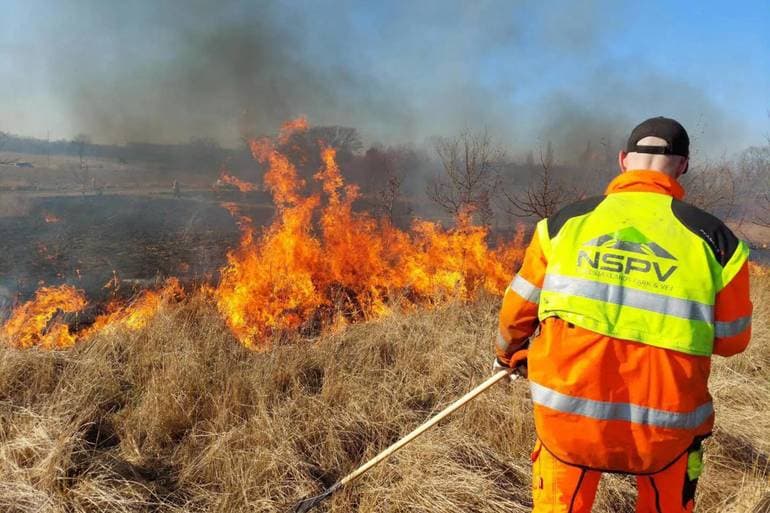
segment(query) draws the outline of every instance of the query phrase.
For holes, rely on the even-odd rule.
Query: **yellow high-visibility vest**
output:
[[[551,238],[546,218],[537,225],[538,236],[548,262],[545,281],[540,294],[539,320],[555,316],[581,327],[605,335],[696,355],[711,355],[715,333],[714,308],[716,294],[737,274],[749,256],[748,246],[741,241],[727,262],[719,262],[703,234],[697,235],[681,222],[670,208],[672,197],[648,192],[624,192],[607,195],[591,212],[568,219]]]

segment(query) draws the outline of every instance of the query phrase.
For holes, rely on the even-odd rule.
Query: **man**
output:
[[[581,200],[539,222],[521,268],[505,294],[500,316],[495,365],[517,367],[526,353],[538,440],[532,455],[534,512],[590,512],[602,471],[637,475],[637,512],[692,512],[696,484],[702,468],[702,441],[710,434],[715,416],[707,385],[711,355],[731,356],[744,350],[750,339],[752,306],[749,298],[748,249],[720,220],[680,200],[685,194],[677,179],[688,171],[689,139],[685,129],[675,120],[659,117],[646,120],[632,131],[625,150],[618,155],[621,174],[609,184],[605,196]],[[526,352],[522,350],[539,327]]]

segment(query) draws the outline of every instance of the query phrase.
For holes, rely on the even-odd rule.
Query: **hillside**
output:
[[[387,317],[379,321],[353,326],[318,339],[281,341],[263,354],[245,349],[233,338],[211,304],[199,296],[179,306],[164,307],[145,329],[135,332],[109,329],[67,351],[0,349],[0,511],[10,512],[182,512],[288,511],[296,500],[321,490],[407,432],[490,374],[490,348],[499,300],[488,296],[468,306],[459,303]],[[526,383],[498,386],[329,501],[321,510],[337,512],[522,512],[530,509],[529,454],[534,438]],[[699,513],[770,511],[770,306],[770,276],[753,276],[755,315],[753,344],[745,354],[728,360],[716,357],[711,385],[716,400],[717,427],[706,448],[706,468],[699,490]],[[613,476],[604,479],[595,511],[633,512],[633,479]]]

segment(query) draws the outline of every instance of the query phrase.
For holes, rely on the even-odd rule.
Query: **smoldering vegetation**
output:
[[[86,291],[90,297],[105,297],[104,285],[114,277],[148,284],[174,275],[186,281],[215,281],[228,249],[236,246],[239,235],[236,223],[220,205],[232,202],[258,226],[268,224],[274,213],[271,199],[262,186],[265,169],[253,159],[246,145],[229,150],[199,141],[184,145],[140,145],[120,146],[68,143],[47,148],[47,142],[0,135],[0,157],[28,161],[31,169],[5,164],[0,182],[0,233],[8,248],[0,258],[4,303],[29,298],[39,284],[69,283]],[[473,221],[491,229],[492,239],[510,237],[521,224],[531,227],[536,220],[549,216],[568,203],[603,192],[608,182],[617,174],[617,142],[588,139],[580,152],[569,159],[558,158],[560,142],[550,142],[522,154],[513,154],[490,129],[466,130],[454,136],[433,138],[428,146],[365,144],[355,127],[321,126],[293,135],[280,149],[296,166],[308,194],[320,192],[321,183],[314,177],[321,167],[321,147],[332,146],[345,181],[361,189],[354,208],[388,220],[397,227],[406,228],[417,218],[438,220],[450,226],[464,210],[473,212]],[[695,156],[684,182],[687,200],[722,218],[753,247],[755,260],[766,262],[770,257],[767,246],[770,235],[770,145],[747,148],[731,157],[712,159]],[[254,189],[243,192],[221,180],[225,173],[237,176]]]
[[[264,353],[249,352],[234,340],[211,305],[198,296],[183,304],[162,307],[148,325],[138,332],[106,331],[68,351],[19,350],[0,345],[0,509],[9,512],[73,512],[288,511],[297,499],[319,492],[427,419],[488,375],[498,299],[481,298],[469,307],[461,303],[389,317],[312,340],[287,340]],[[472,511],[480,513],[530,511],[529,452],[534,440],[527,386],[520,382],[494,388],[341,492],[321,508],[326,511],[439,512]],[[753,343],[745,354],[729,359],[716,358],[711,381],[717,412],[715,435],[706,443],[706,464],[697,495],[699,512],[760,513],[770,497],[770,429],[769,320],[770,280],[759,267],[752,279],[755,314]],[[621,476],[605,477],[594,512],[633,512],[633,479]]]
[[[169,276],[176,276],[185,281],[204,281],[215,278],[216,271],[223,264],[227,250],[237,245],[240,234],[230,215],[215,202],[209,202],[137,195],[79,195],[36,198],[28,199],[29,207],[19,216],[0,216],[0,237],[4,242],[5,251],[0,255],[0,285],[24,298],[29,297],[41,283],[71,283],[84,290],[93,298],[104,300],[115,286],[122,286],[127,292],[134,288],[134,283],[143,283],[145,288]],[[257,219],[269,219],[272,214],[272,205],[262,203],[247,209]],[[112,280],[118,280],[112,287],[104,288]]]

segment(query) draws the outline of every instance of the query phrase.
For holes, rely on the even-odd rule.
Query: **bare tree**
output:
[[[2,152],[4,148],[8,143],[9,137],[7,133],[0,131],[0,152]],[[17,160],[12,158],[0,156],[0,165],[6,165],[15,163]]]
[[[741,214],[748,217],[750,221],[763,226],[770,226],[770,137],[765,146],[753,146],[743,151],[737,160],[736,166],[737,170],[736,174],[740,177],[736,185],[736,197],[741,199],[737,207],[741,210]]]
[[[89,186],[91,185],[92,179],[88,163],[88,146],[90,145],[91,141],[89,136],[85,134],[78,134],[71,142],[79,158],[79,168],[72,171],[73,177],[81,189],[81,192],[84,196]]]
[[[404,183],[409,163],[413,163],[416,159],[414,152],[405,148],[389,148],[384,154],[383,165],[384,181],[377,192],[375,198],[377,209],[393,223],[401,216],[410,216],[413,210],[404,198]]]
[[[569,188],[555,177],[553,151],[549,142],[546,152],[540,151],[540,164],[537,179],[532,181],[523,193],[512,194],[503,189],[503,194],[506,200],[504,209],[508,214],[519,217],[535,217],[539,219],[550,217],[565,203],[578,198],[580,194],[577,190]]]
[[[760,212],[757,218],[756,223],[762,226],[766,227],[770,227],[770,193],[765,193],[760,200],[759,208]]]
[[[347,164],[364,148],[356,128],[339,126],[318,126],[295,132],[281,145],[280,149],[296,166],[300,175],[314,183],[311,179],[323,164],[320,157],[322,147],[330,147],[335,149],[337,163],[343,167]]]
[[[79,165],[80,169],[88,169],[88,162],[87,155],[91,140],[89,136],[81,133],[76,136],[71,142],[75,149],[79,158]]]
[[[730,217],[735,212],[736,204],[736,177],[727,160],[717,162],[707,162],[698,168],[696,172],[685,174],[682,180],[682,184],[687,192],[687,201],[700,208],[724,218]]]
[[[505,158],[505,152],[495,144],[486,129],[477,133],[466,130],[457,137],[436,139],[434,146],[442,165],[442,173],[429,179],[426,190],[427,197],[447,213],[456,216],[467,211],[473,212],[483,224],[489,225],[493,217],[492,201],[496,195],[500,181],[499,169]]]
[[[337,126],[320,126],[318,127],[311,127],[307,132],[308,136],[314,139],[322,140],[328,145],[335,148],[339,154],[353,154],[362,150],[363,146],[357,130],[351,127]]]

